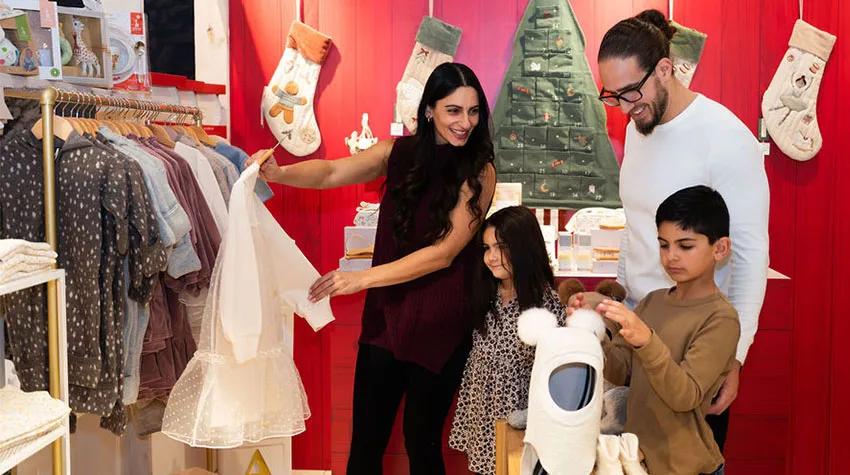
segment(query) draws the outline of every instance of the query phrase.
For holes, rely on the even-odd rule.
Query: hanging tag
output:
[[[56,10],[56,3],[46,0],[39,0],[40,22],[40,26],[43,28],[53,28],[57,26],[56,21],[57,17]]]
[[[403,123],[397,122],[392,122],[391,125],[390,135],[393,136],[399,137],[404,135],[404,127]]]
[[[31,37],[31,32],[29,23],[27,15],[22,15],[15,18],[17,34],[17,39],[22,42],[26,42],[30,41]]]

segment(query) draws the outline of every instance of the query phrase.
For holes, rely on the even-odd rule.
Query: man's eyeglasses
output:
[[[650,69],[639,83],[633,87],[627,89],[618,93],[614,93],[611,91],[607,91],[603,88],[599,95],[598,99],[608,106],[615,107],[619,106],[621,100],[630,103],[634,103],[642,99],[643,95],[641,89],[655,70],[655,67]]]

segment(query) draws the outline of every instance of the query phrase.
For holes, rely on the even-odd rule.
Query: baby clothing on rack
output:
[[[260,168],[255,164],[246,169],[232,190],[228,228],[215,267],[206,305],[198,350],[172,391],[165,412],[162,429],[166,435],[194,446],[221,448],[232,447],[273,437],[292,436],[305,430],[304,421],[310,414],[306,396],[291,354],[292,349],[286,323],[296,311],[317,331],[333,320],[328,298],[313,304],[307,298],[309,286],[319,277],[318,273],[253,192]]]

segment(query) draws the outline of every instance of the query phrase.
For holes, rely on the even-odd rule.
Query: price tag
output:
[[[392,122],[391,125],[390,135],[393,136],[403,136],[404,134],[404,127],[403,123],[396,122]]]

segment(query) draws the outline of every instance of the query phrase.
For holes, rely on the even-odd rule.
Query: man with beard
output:
[[[619,22],[604,35],[598,55],[599,70],[603,88],[599,97],[606,105],[619,108],[631,118],[626,131],[624,159],[620,175],[620,193],[627,220],[626,234],[621,245],[618,279],[628,290],[627,302],[632,308],[651,291],[673,285],[660,263],[655,214],[657,207],[666,197],[679,190],[694,185],[705,185],[719,191],[728,205],[731,221],[732,258],[717,267],[716,282],[738,312],[741,328],[736,357],[738,363],[727,377],[707,413],[717,443],[722,450],[728,425],[728,408],[737,395],[740,369],[755,335],[765,292],[768,263],[768,229],[769,191],[762,156],[756,139],[745,125],[730,111],[720,104],[688,89],[676,79],[669,51],[670,40],[676,31],[658,10],[647,10],[634,17]],[[685,360],[681,365],[687,371]]]

